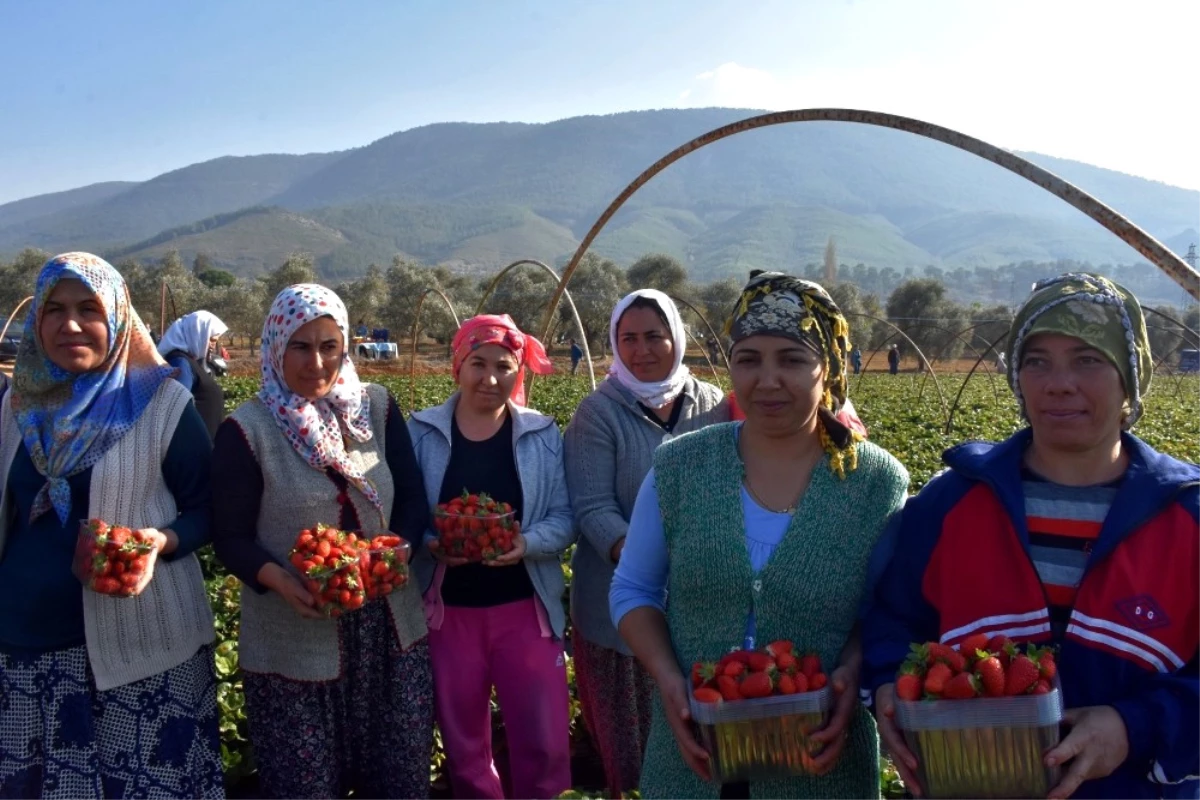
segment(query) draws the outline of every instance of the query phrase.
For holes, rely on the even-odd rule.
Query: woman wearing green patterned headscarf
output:
[[[1200,562],[1198,467],[1165,456],[1128,432],[1141,415],[1153,365],[1141,307],[1130,291],[1099,275],[1073,273],[1039,283],[1015,316],[1007,346],[1008,378],[1028,427],[1000,444],[973,442],[949,449],[942,457],[949,468],[907,503],[899,521],[877,550],[880,563],[873,600],[863,622],[864,686],[875,691],[880,736],[913,793],[945,792],[945,787],[917,782],[917,753],[909,752],[895,724],[892,682],[911,642],[937,641],[954,646],[977,633],[1058,648],[1057,669],[1069,734],[1045,755],[1047,766],[1062,767],[1061,778],[1046,781],[1037,794],[1052,797],[1196,797],[1200,767],[1200,681],[1197,677]]]
[[[636,500],[610,594],[610,610],[619,633],[659,687],[640,785],[642,797],[877,797],[879,757],[875,727],[858,698],[860,650],[856,624],[871,549],[906,494],[909,476],[897,459],[864,438],[849,416],[845,380],[850,327],[835,303],[819,285],[780,273],[754,273],[740,296],[726,330],[733,343],[730,356],[732,382],[745,416],[743,421],[712,425],[660,445]],[[798,652],[818,654],[829,675],[832,703],[830,722],[809,741],[821,751],[791,777],[741,782],[729,770],[730,751],[711,759],[690,728],[688,673],[696,662],[717,661],[733,647],[763,647],[778,640],[791,640]],[[695,708],[697,722],[715,710]]]

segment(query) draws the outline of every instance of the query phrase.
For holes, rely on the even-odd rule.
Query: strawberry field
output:
[[[851,377],[850,394],[874,441],[900,459],[910,471],[914,492],[941,469],[940,452],[966,439],[1002,439],[1020,428],[1020,423],[1013,397],[1002,380],[977,374],[963,387],[963,375],[940,375],[940,388],[922,374],[890,375],[879,373]],[[216,664],[219,680],[218,699],[221,709],[222,746],[232,797],[253,792],[253,764],[246,737],[244,706],[237,663],[238,581],[223,572],[207,550],[203,556],[210,597],[217,615],[218,637]],[[1161,451],[1192,462],[1200,461],[1200,414],[1196,414],[1200,391],[1200,377],[1161,375],[1156,378],[1135,433]],[[589,388],[586,378],[559,375],[537,380],[531,392],[530,405],[552,416],[564,427]],[[580,792],[593,794],[602,789],[602,774],[591,756],[576,701],[572,699],[572,737],[576,762],[575,779]],[[415,388],[415,406],[420,409],[444,401],[455,388],[449,375],[418,375]],[[227,409],[232,409],[258,391],[258,377],[224,378]],[[370,375],[369,379],[388,387],[402,409],[408,409],[414,388],[406,375]],[[441,749],[437,746],[430,763],[436,795],[444,787],[440,779]],[[899,796],[900,788],[893,770],[884,770],[884,795]],[[503,725],[495,713],[497,759],[503,759]],[[963,388],[954,412],[952,433],[946,434],[946,414]],[[564,563],[566,578],[570,582],[570,568]],[[568,670],[574,699],[573,672]]]

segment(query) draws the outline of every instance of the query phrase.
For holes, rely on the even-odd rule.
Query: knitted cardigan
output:
[[[871,551],[889,516],[901,506],[910,479],[904,467],[887,452],[865,441],[858,445],[858,466],[843,482],[830,469],[828,456],[814,469],[809,486],[782,540],[761,572],[753,573],[745,545],[741,493],[743,473],[733,424],[719,424],[665,443],[655,454],[656,485],[670,561],[667,620],[676,657],[683,675],[694,661],[713,660],[742,643],[750,610],[755,611],[758,643],[790,638],[800,650],[816,652],[831,672],[855,624]],[[877,797],[879,792],[878,741],[872,717],[860,704],[849,729],[849,739],[835,768],[824,777],[803,776],[750,783],[752,797]],[[683,762],[656,693],[653,722],[642,772],[643,797],[718,797],[719,786],[702,782]]]
[[[257,525],[257,541],[273,559],[294,573],[288,557],[300,530],[321,523],[337,525],[340,515],[336,488],[324,471],[313,468],[291,446],[266,407],[256,397],[241,405],[231,416],[242,431],[263,475],[264,487]],[[241,593],[241,619],[239,637],[239,663],[245,671],[279,675],[293,680],[332,681],[343,674],[336,619],[311,620],[300,617],[277,592],[269,591],[262,595],[243,585]],[[386,528],[394,496],[393,478],[386,461],[383,440],[388,404],[387,389],[368,383],[373,437],[365,442],[347,441],[347,452],[374,485],[383,504],[382,516],[352,484],[346,493],[364,530],[374,532]],[[419,594],[412,581],[387,597],[397,638],[405,650],[428,634]]]
[[[214,639],[213,615],[209,605],[198,559],[194,553],[171,561],[156,559],[152,580],[139,596],[119,599],[82,589],[86,645],[97,689],[102,691],[129,684],[166,671],[185,662]],[[192,399],[188,390],[172,379],[163,382],[134,426],[93,466],[89,492],[88,516],[132,528],[168,528],[178,515],[175,501],[163,478],[161,467],[181,415]],[[2,553],[13,508],[7,489],[9,469],[23,440],[6,393],[0,406],[0,553]]]
[[[721,389],[690,377],[678,401],[683,404],[676,427],[671,434],[647,418],[635,397],[612,378],[605,381],[579,405],[564,433],[564,452],[567,482],[580,539],[572,560],[573,575],[570,604],[574,634],[592,644],[632,655],[614,628],[609,611],[608,597],[616,565],[611,556],[611,548],[627,534],[629,521],[640,486],[651,467],[655,449],[664,442],[707,425],[730,420]]]

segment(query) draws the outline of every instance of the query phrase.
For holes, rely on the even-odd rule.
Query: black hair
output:
[[[617,322],[616,328],[619,331],[620,324],[626,314],[631,310],[637,308],[641,308],[650,309],[654,311],[662,323],[667,332],[671,334],[671,326],[664,311],[658,302],[650,298],[642,296],[637,296],[622,313]]]

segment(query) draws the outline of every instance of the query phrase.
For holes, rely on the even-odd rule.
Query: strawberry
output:
[[[791,652],[781,652],[775,656],[775,666],[781,672],[794,673],[799,670],[799,661]]]
[[[946,685],[953,675],[953,672],[949,666],[943,662],[939,661],[931,666],[926,674],[924,687],[926,694],[937,696],[941,696],[945,689]]]
[[[777,657],[785,653],[792,654],[794,650],[794,646],[792,642],[787,640],[779,640],[769,644],[765,649],[768,654]]]
[[[781,695],[789,695],[798,693],[798,688],[797,683],[791,675],[784,673],[779,676],[777,684],[778,693]],[[802,673],[799,679],[804,680]]]
[[[955,673],[962,672],[966,667],[966,659],[962,653],[947,645],[939,643],[932,642],[927,644],[929,664],[944,663]]]
[[[810,686],[812,676],[821,672],[821,666],[819,656],[810,653],[801,657],[799,664],[800,672],[810,679]]]
[[[692,687],[699,687],[711,681],[715,676],[715,665],[707,662],[695,662],[692,668],[691,675]]]
[[[981,650],[988,651],[988,646],[989,638],[987,634],[979,633],[967,637],[960,642],[958,650],[965,655],[968,660],[974,660],[976,652]]]
[[[991,636],[985,649],[998,657],[1006,669],[1010,660],[1009,649],[1013,644],[1010,638],[1001,634]]]
[[[1038,664],[1040,678],[1046,681],[1052,681],[1057,673],[1054,650],[1050,647],[1031,647],[1028,654],[1030,658]]]
[[[827,676],[821,672],[817,672],[817,673],[808,678],[809,685],[808,686],[809,691],[817,691],[823,688],[827,685]]]
[[[722,697],[726,701],[736,701],[744,699],[737,681],[735,678],[725,675],[717,676],[717,688]]]
[[[791,679],[796,689],[796,693],[803,693],[812,690],[808,678],[801,672],[796,672],[798,673],[780,677],[787,677]]]
[[[703,687],[693,689],[693,696],[699,703],[718,703],[722,701],[722,695],[718,691],[711,688]]]
[[[1005,690],[1005,696],[1013,696],[1027,693],[1035,686],[1040,677],[1039,665],[1027,656],[1022,654],[1012,659],[1007,670]]]
[[[749,652],[747,665],[752,672],[763,672],[775,666],[774,660],[769,654],[761,652]]]
[[[1046,680],[1042,679],[1037,682],[1032,691],[1031,694],[1038,695],[1048,694],[1052,689],[1051,684]]]
[[[744,674],[747,670],[746,664],[740,661],[728,661],[720,670],[720,674],[729,676],[734,678],[738,678]]]
[[[923,690],[922,679],[916,674],[909,672],[900,675],[897,679],[895,685],[895,694],[898,699],[906,701],[917,701],[921,699]]]
[[[978,679],[972,674],[967,672],[957,674],[948,681],[943,692],[943,697],[947,699],[969,699],[978,696],[980,687]]]
[[[739,687],[742,696],[747,699],[767,697],[773,693],[774,687],[773,675],[766,671],[757,671],[749,674],[743,679]]]
[[[975,666],[976,674],[982,684],[984,696],[995,697],[1005,696],[1006,678],[1003,664],[996,656],[990,655],[978,661]]]

